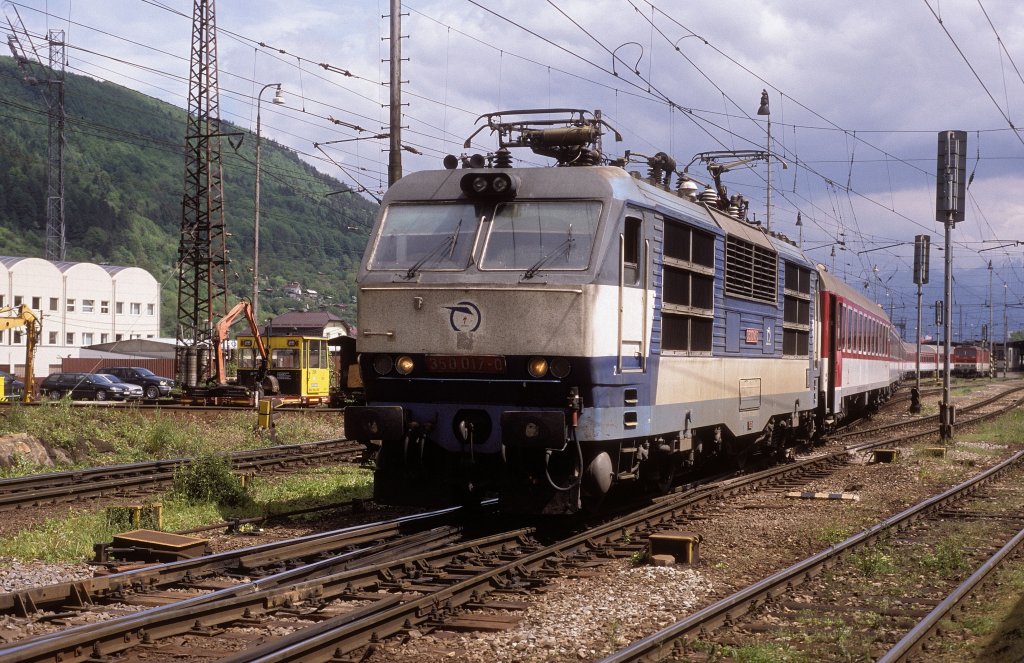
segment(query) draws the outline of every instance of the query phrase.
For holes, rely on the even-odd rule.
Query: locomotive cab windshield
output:
[[[527,280],[541,270],[581,271],[588,268],[602,212],[602,202],[590,200],[521,200],[486,206],[462,203],[394,203],[386,208],[377,241],[368,264],[369,271],[403,271],[402,279],[414,279],[421,271],[464,271],[475,262],[481,271],[520,271]],[[472,260],[478,250],[480,255]]]

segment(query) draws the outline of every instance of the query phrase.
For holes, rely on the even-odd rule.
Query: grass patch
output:
[[[60,450],[75,464],[90,466],[138,462],[156,459],[199,456],[204,453],[221,453],[265,447],[274,444],[293,444],[339,437],[339,421],[333,417],[304,416],[300,413],[279,415],[275,441],[257,430],[255,412],[239,412],[222,414],[212,419],[179,413],[142,411],[134,407],[119,409],[72,407],[71,401],[65,400],[32,408],[13,405],[0,412],[0,435],[26,432],[51,449]],[[4,476],[18,476],[39,471],[44,468],[20,467],[6,470]]]
[[[868,578],[880,575],[890,574],[895,571],[896,566],[892,556],[888,551],[878,547],[853,552],[850,556],[850,562],[855,569],[863,576]]]
[[[100,512],[89,513],[70,513],[63,517],[49,519],[39,526],[24,530],[0,540],[0,556],[15,558],[22,561],[65,562],[79,562],[93,557],[93,543],[100,541],[109,541],[114,533],[109,530],[104,513]]]
[[[372,472],[368,469],[344,465],[313,468],[306,472],[279,477],[261,477],[251,481],[241,500],[234,504],[218,503],[214,487],[223,479],[215,458],[208,463],[197,464],[188,481],[198,486],[196,494],[177,488],[160,500],[163,505],[163,522],[165,531],[177,531],[215,524],[229,519],[265,516],[372,496]],[[103,510],[84,513],[68,513],[0,540],[0,557],[11,557],[24,561],[39,560],[47,562],[81,562],[93,557],[93,543],[109,541],[120,531],[108,524]],[[317,514],[307,514],[296,519],[316,518]],[[208,494],[209,499],[196,499],[195,495]],[[236,477],[231,476],[236,486],[240,486]]]
[[[936,572],[947,576],[972,567],[963,550],[964,545],[962,541],[955,539],[945,539],[933,547],[931,551],[918,558],[918,563],[925,571]]]
[[[958,431],[956,438],[959,443],[982,442],[1007,445],[1018,449],[1022,444],[1022,432],[1024,432],[1024,412],[1018,407],[1001,416],[972,427],[968,430]]]
[[[739,646],[725,645],[696,641],[690,645],[693,650],[705,653],[709,662],[724,661],[734,661],[738,663],[811,663],[817,659],[810,654],[780,643],[761,643]]]
[[[853,532],[852,528],[846,525],[838,523],[831,523],[818,530],[817,535],[818,539],[826,545],[833,545],[841,542],[847,539]]]

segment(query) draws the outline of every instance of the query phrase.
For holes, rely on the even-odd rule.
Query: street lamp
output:
[[[763,89],[757,115],[762,115],[767,116],[767,154],[766,159],[767,163],[766,222],[766,230],[771,231],[771,157],[771,127],[769,101],[769,96],[765,88]]]
[[[255,151],[255,179],[254,202],[254,237],[253,260],[253,279],[252,304],[254,318],[258,309],[259,275],[259,227],[260,205],[260,173],[261,139],[260,104],[262,95],[268,88],[276,86],[276,91],[272,102],[279,105],[285,103],[280,82],[264,85],[257,96],[256,134]]]

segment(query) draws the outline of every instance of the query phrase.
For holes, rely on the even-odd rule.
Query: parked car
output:
[[[108,379],[111,383],[119,385],[126,388],[127,391],[126,400],[142,400],[144,393],[143,387],[138,385],[124,382],[112,374],[102,373],[98,373],[95,375]]]
[[[128,387],[116,384],[107,379],[96,374],[86,373],[68,372],[51,374],[40,384],[40,393],[53,400],[58,400],[67,395],[76,400],[83,399],[91,399],[99,401],[110,400],[125,400],[128,393]]]
[[[21,398],[24,392],[24,382],[12,374],[5,371],[0,371],[0,376],[4,381],[4,385],[2,394],[3,398],[1,400],[15,400]]]
[[[172,379],[156,375],[149,368],[116,366],[100,368],[102,373],[113,375],[122,382],[139,385],[143,388],[145,397],[151,400],[167,396],[171,393],[174,383]]]

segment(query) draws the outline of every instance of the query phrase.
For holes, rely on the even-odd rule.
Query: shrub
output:
[[[230,470],[230,462],[225,455],[207,454],[196,458],[180,467],[175,473],[173,491],[175,497],[191,504],[206,502],[213,502],[221,506],[240,506],[247,502],[249,498],[239,480]]]

